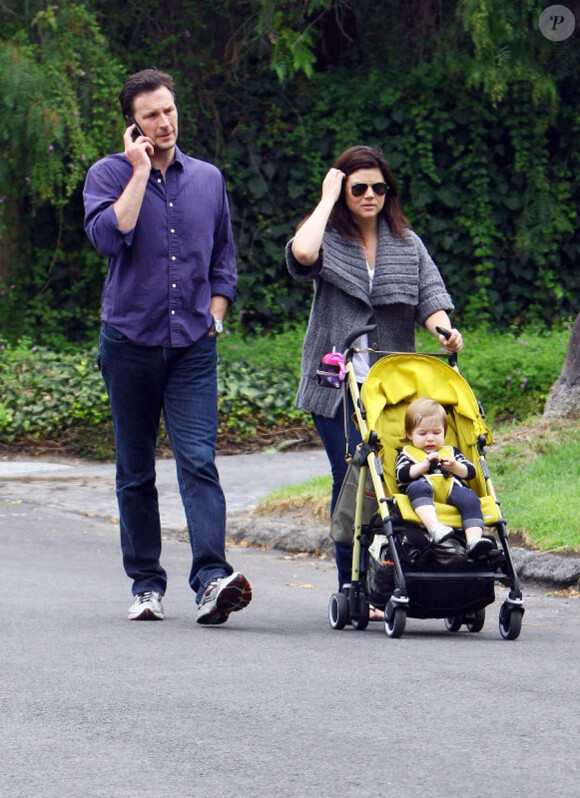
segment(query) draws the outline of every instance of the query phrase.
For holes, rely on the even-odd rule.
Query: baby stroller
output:
[[[519,582],[509,548],[506,523],[502,517],[485,457],[485,446],[492,442],[492,435],[484,421],[483,411],[464,377],[457,370],[457,354],[385,353],[371,368],[359,392],[352,364],[354,340],[375,328],[369,327],[353,332],[344,346],[344,363],[336,366],[336,355],[323,359],[318,378],[333,387],[342,384],[345,409],[349,392],[355,409],[356,421],[363,441],[351,462],[332,518],[331,537],[352,544],[352,580],[329,598],[329,622],[334,629],[343,629],[349,622],[355,629],[364,630],[369,622],[369,605],[384,610],[386,634],[395,639],[404,633],[407,618],[443,618],[448,632],[458,632],[464,624],[469,632],[480,632],[485,623],[485,608],[495,601],[495,582],[510,588],[499,614],[499,632],[504,639],[515,640],[520,634],[524,608]],[[470,561],[467,556],[459,512],[452,506],[435,502],[438,519],[455,530],[453,537],[443,544],[433,545],[406,495],[400,493],[395,476],[395,456],[403,444],[404,417],[408,403],[421,396],[433,398],[445,407],[449,421],[445,444],[458,447],[476,467],[476,477],[468,484],[480,498],[485,525],[484,534],[493,541],[493,547],[484,560]]]

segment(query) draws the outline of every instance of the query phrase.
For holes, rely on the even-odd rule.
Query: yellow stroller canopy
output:
[[[399,494],[395,474],[395,460],[398,450],[405,445],[404,417],[408,405],[417,398],[429,397],[443,405],[447,411],[448,425],[445,443],[459,448],[476,467],[476,477],[468,483],[481,499],[485,523],[490,525],[498,520],[500,514],[494,498],[487,496],[486,484],[477,447],[479,436],[484,435],[486,446],[492,443],[492,434],[482,418],[478,402],[465,378],[447,363],[435,356],[416,353],[401,353],[384,356],[372,366],[361,389],[361,398],[366,414],[366,426],[377,433],[380,442],[386,494],[395,497],[404,518],[418,522],[407,497]],[[446,505],[437,505],[438,518],[457,527],[459,515],[455,509]]]

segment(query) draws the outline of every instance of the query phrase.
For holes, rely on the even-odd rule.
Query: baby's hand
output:
[[[441,461],[441,466],[447,471],[451,473],[455,473],[457,469],[457,462],[454,457],[449,457],[451,458],[446,458]]]
[[[441,461],[438,452],[434,451],[427,454],[423,462],[423,473],[431,472],[437,467],[438,467]]]

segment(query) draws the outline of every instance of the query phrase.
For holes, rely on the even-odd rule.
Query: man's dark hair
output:
[[[169,89],[175,99],[175,91],[173,78],[168,74],[152,67],[140,71],[132,75],[125,83],[119,95],[119,99],[124,119],[132,115],[133,109],[133,101],[135,96],[143,92],[151,92],[163,86]]]

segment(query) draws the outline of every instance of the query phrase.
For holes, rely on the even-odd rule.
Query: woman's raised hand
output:
[[[342,187],[343,180],[345,179],[345,175],[342,171],[335,168],[331,168],[326,175],[322,184],[322,200],[326,200],[330,201],[334,204],[339,198]]]
[[[345,176],[343,172],[332,167],[325,177],[322,184],[322,196],[314,211],[296,231],[292,244],[292,252],[297,261],[304,266],[314,265],[319,257],[324,233],[329,218],[336,202],[339,198],[343,180]]]

